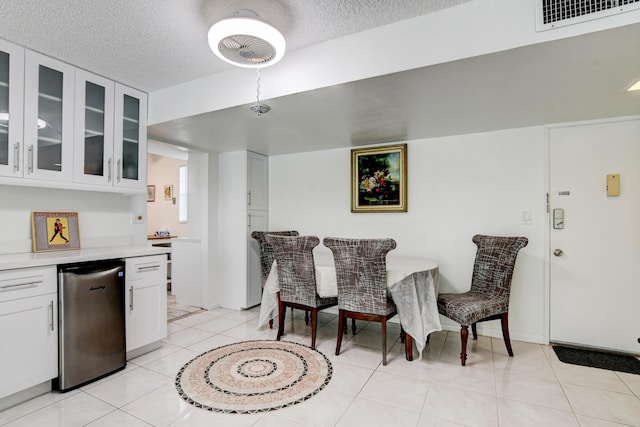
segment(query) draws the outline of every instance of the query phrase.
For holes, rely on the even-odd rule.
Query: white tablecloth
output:
[[[421,357],[428,335],[433,332],[442,330],[437,309],[438,279],[438,267],[436,263],[427,259],[389,255],[387,257],[387,286],[396,305],[401,323],[406,333],[412,336]],[[337,284],[335,268],[332,253],[314,253],[314,260],[318,293],[322,297],[337,296]],[[258,328],[265,326],[272,318],[277,320],[277,295],[279,288],[277,268],[274,262],[264,287],[258,324]]]

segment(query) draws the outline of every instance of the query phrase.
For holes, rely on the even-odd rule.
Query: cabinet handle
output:
[[[14,288],[23,287],[35,287],[42,283],[42,281],[40,280],[35,280],[31,281],[6,285],[0,286],[0,291],[11,290]]]
[[[248,206],[251,206],[251,191],[248,191]]]
[[[154,265],[136,266],[138,272],[142,272],[151,270],[155,270],[160,268],[160,264],[156,264]]]
[[[50,313],[50,322],[49,326],[51,331],[54,331],[54,308],[53,303],[54,305],[53,299],[50,303],[49,307]]]
[[[34,153],[33,149],[33,145],[30,145],[28,149],[28,173],[33,173],[33,157]]]
[[[108,166],[107,171],[108,169],[108,182],[111,182],[112,180],[112,158],[109,158],[108,162]]]
[[[15,173],[19,172],[20,168],[20,144],[21,143],[17,142],[14,145],[14,173]]]
[[[130,303],[129,305],[130,311],[133,311],[133,301],[134,295],[133,290],[133,286],[131,286],[129,290],[130,296]]]
[[[248,228],[251,228],[251,214],[248,214]]]
[[[121,159],[118,159],[117,162],[117,182],[120,183],[122,174],[121,173]]]

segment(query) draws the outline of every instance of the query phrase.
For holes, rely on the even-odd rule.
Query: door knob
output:
[[[556,257],[559,257],[563,255],[563,251],[560,249],[555,249],[553,253]]]

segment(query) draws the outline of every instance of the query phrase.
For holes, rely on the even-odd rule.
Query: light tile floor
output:
[[[379,348],[379,325],[360,322],[358,335],[345,337],[341,356],[334,356],[337,323],[335,314],[320,313],[317,347],[333,362],[334,374],[328,386],[310,400],[283,410],[250,415],[223,415],[195,408],[179,398],[173,383],[178,369],[196,355],[215,347],[243,340],[274,339],[277,331],[267,329],[255,330],[258,309],[239,312],[221,309],[214,309],[169,322],[169,335],[160,349],[131,360],[123,371],[74,391],[63,394],[52,392],[0,412],[0,425],[37,427],[42,426],[259,426],[395,426],[580,426],[585,427],[640,426],[640,376],[559,363],[551,347],[521,342],[513,342],[515,358],[508,358],[502,340],[480,336],[478,341],[470,341],[469,358],[466,368],[459,365],[459,334],[450,332],[434,333],[421,360],[406,362],[398,338],[398,324],[390,324],[388,366],[382,366]],[[284,339],[310,344],[309,330],[300,315],[288,322]]]
[[[196,312],[204,311],[201,308],[197,307],[182,305],[176,303],[176,297],[169,292],[167,292],[167,319],[169,323],[173,321],[190,315]]]

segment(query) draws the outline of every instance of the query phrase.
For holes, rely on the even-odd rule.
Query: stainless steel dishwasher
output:
[[[109,260],[60,266],[58,270],[59,302],[59,376],[55,384],[56,388],[62,391],[67,391],[124,368],[126,363],[124,264],[123,260]]]

